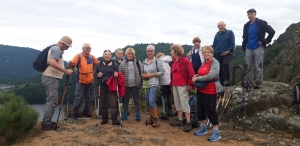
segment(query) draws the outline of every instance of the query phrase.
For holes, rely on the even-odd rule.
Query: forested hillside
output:
[[[32,64],[34,60],[39,53],[40,51],[29,48],[12,46],[2,45],[0,43],[0,84],[8,84],[8,82],[11,82],[11,84],[16,84],[23,83],[41,74],[32,68]]]
[[[131,45],[126,46],[123,48],[124,52],[125,52],[127,48],[131,47],[135,50],[136,54],[136,58],[139,60],[143,60],[146,59],[147,55],[146,54],[146,47],[151,44],[148,44],[136,44],[132,46],[129,46]],[[153,45],[155,46],[155,53],[161,52],[167,55],[170,55],[170,48],[172,44],[168,43],[159,43],[157,44],[152,44]],[[186,54],[191,50],[193,46],[189,45],[182,45],[182,46],[184,49],[184,53]]]

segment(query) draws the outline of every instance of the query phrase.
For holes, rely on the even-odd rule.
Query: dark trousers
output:
[[[88,114],[89,110],[90,96],[93,88],[93,84],[86,84],[76,83],[75,95],[74,108],[72,112],[72,115],[75,117],[77,117],[78,111],[80,107],[82,101],[84,98],[84,104],[85,102],[84,107],[83,114]]]
[[[165,85],[161,86],[161,91],[163,98],[164,96],[164,101],[166,109],[165,108],[166,112],[167,112],[172,110],[172,106],[171,99],[170,100],[171,94],[170,85]]]
[[[218,117],[216,111],[216,102],[217,98],[216,94],[207,94],[200,92],[197,89],[197,109],[198,119],[199,121],[206,120],[206,116],[212,124],[213,125],[218,125]]]
[[[139,87],[135,86],[133,87],[126,87],[126,92],[123,103],[124,112],[128,113],[128,108],[129,100],[131,96],[132,95],[133,95],[135,110],[136,113],[140,113],[140,109],[139,98],[138,100],[139,96]]]
[[[220,65],[219,77],[220,77],[221,84],[224,85],[224,81],[226,78],[227,82],[229,82],[230,76],[229,68],[230,54],[225,55],[227,56],[222,56],[219,54],[214,54],[214,57],[219,61]]]
[[[104,116],[108,115],[108,109],[106,104],[107,102],[107,98],[109,98],[110,106],[110,112],[112,116],[117,116],[119,112],[118,101],[118,97],[116,92],[113,92],[109,91],[107,86],[101,86],[100,93],[100,98],[99,109],[99,113],[102,115],[106,115]]]

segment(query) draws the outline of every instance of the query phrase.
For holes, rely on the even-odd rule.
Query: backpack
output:
[[[296,114],[299,115],[300,105],[300,83],[296,83],[298,84],[293,85],[292,89],[293,91],[293,98],[294,96],[292,103],[292,104],[296,109]]]
[[[197,109],[197,100],[195,96],[191,96],[189,99],[190,113],[190,121],[192,125],[193,128],[198,128],[199,124],[198,122]]]
[[[81,60],[82,54],[81,52],[79,55],[77,65],[76,63],[76,68],[80,67]],[[92,63],[94,60],[94,56],[92,55],[91,54],[92,58]]]
[[[230,58],[232,59],[234,57],[236,50],[236,44],[234,44],[234,48],[233,49],[231,53],[230,51]],[[226,35],[230,37],[229,32],[230,31],[232,30],[228,30],[227,32],[226,30]]]
[[[48,61],[47,63],[49,49],[53,46],[57,46],[56,43],[55,45],[51,45],[47,47],[41,52],[40,53],[37,57],[33,63],[33,68],[39,72],[44,72],[49,65]]]

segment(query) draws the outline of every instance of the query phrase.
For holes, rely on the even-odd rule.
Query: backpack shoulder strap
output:
[[[116,70],[116,64],[114,60],[112,60],[112,63],[114,71],[118,72],[118,70]]]
[[[141,73],[140,66],[139,62],[140,61],[136,59],[136,65],[138,69],[139,73],[140,75]]]
[[[157,62],[158,59],[156,58],[155,57],[156,61],[156,66],[157,72],[159,72]]]
[[[76,66],[77,68],[80,67],[81,60],[82,54],[82,53],[77,54],[79,55],[77,65]]]

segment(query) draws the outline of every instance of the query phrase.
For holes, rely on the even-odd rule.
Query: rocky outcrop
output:
[[[226,94],[232,93],[232,98],[229,103],[228,106],[223,115],[221,121],[231,122],[237,126],[241,127],[243,119],[243,108],[245,107],[245,122],[244,122],[246,130],[253,130],[263,132],[272,132],[278,130],[287,132],[292,133],[294,137],[300,138],[300,116],[295,114],[295,108],[291,105],[292,97],[291,87],[287,84],[278,82],[274,82],[264,81],[262,89],[253,89],[243,94],[242,90],[244,89],[239,86],[225,87]],[[219,105],[221,109],[225,104],[222,106],[222,99]],[[245,106],[243,106],[243,96],[245,100]],[[224,103],[226,103],[226,97]]]
[[[300,58],[299,54],[300,50],[300,22],[292,24],[287,28],[285,33],[281,34],[277,40],[274,40],[274,43],[270,46],[266,47],[265,52],[265,58],[270,58],[271,61],[269,63],[265,69],[264,74],[264,80],[272,81],[281,82],[292,84],[299,82],[300,82]],[[275,58],[272,57],[274,56]]]

